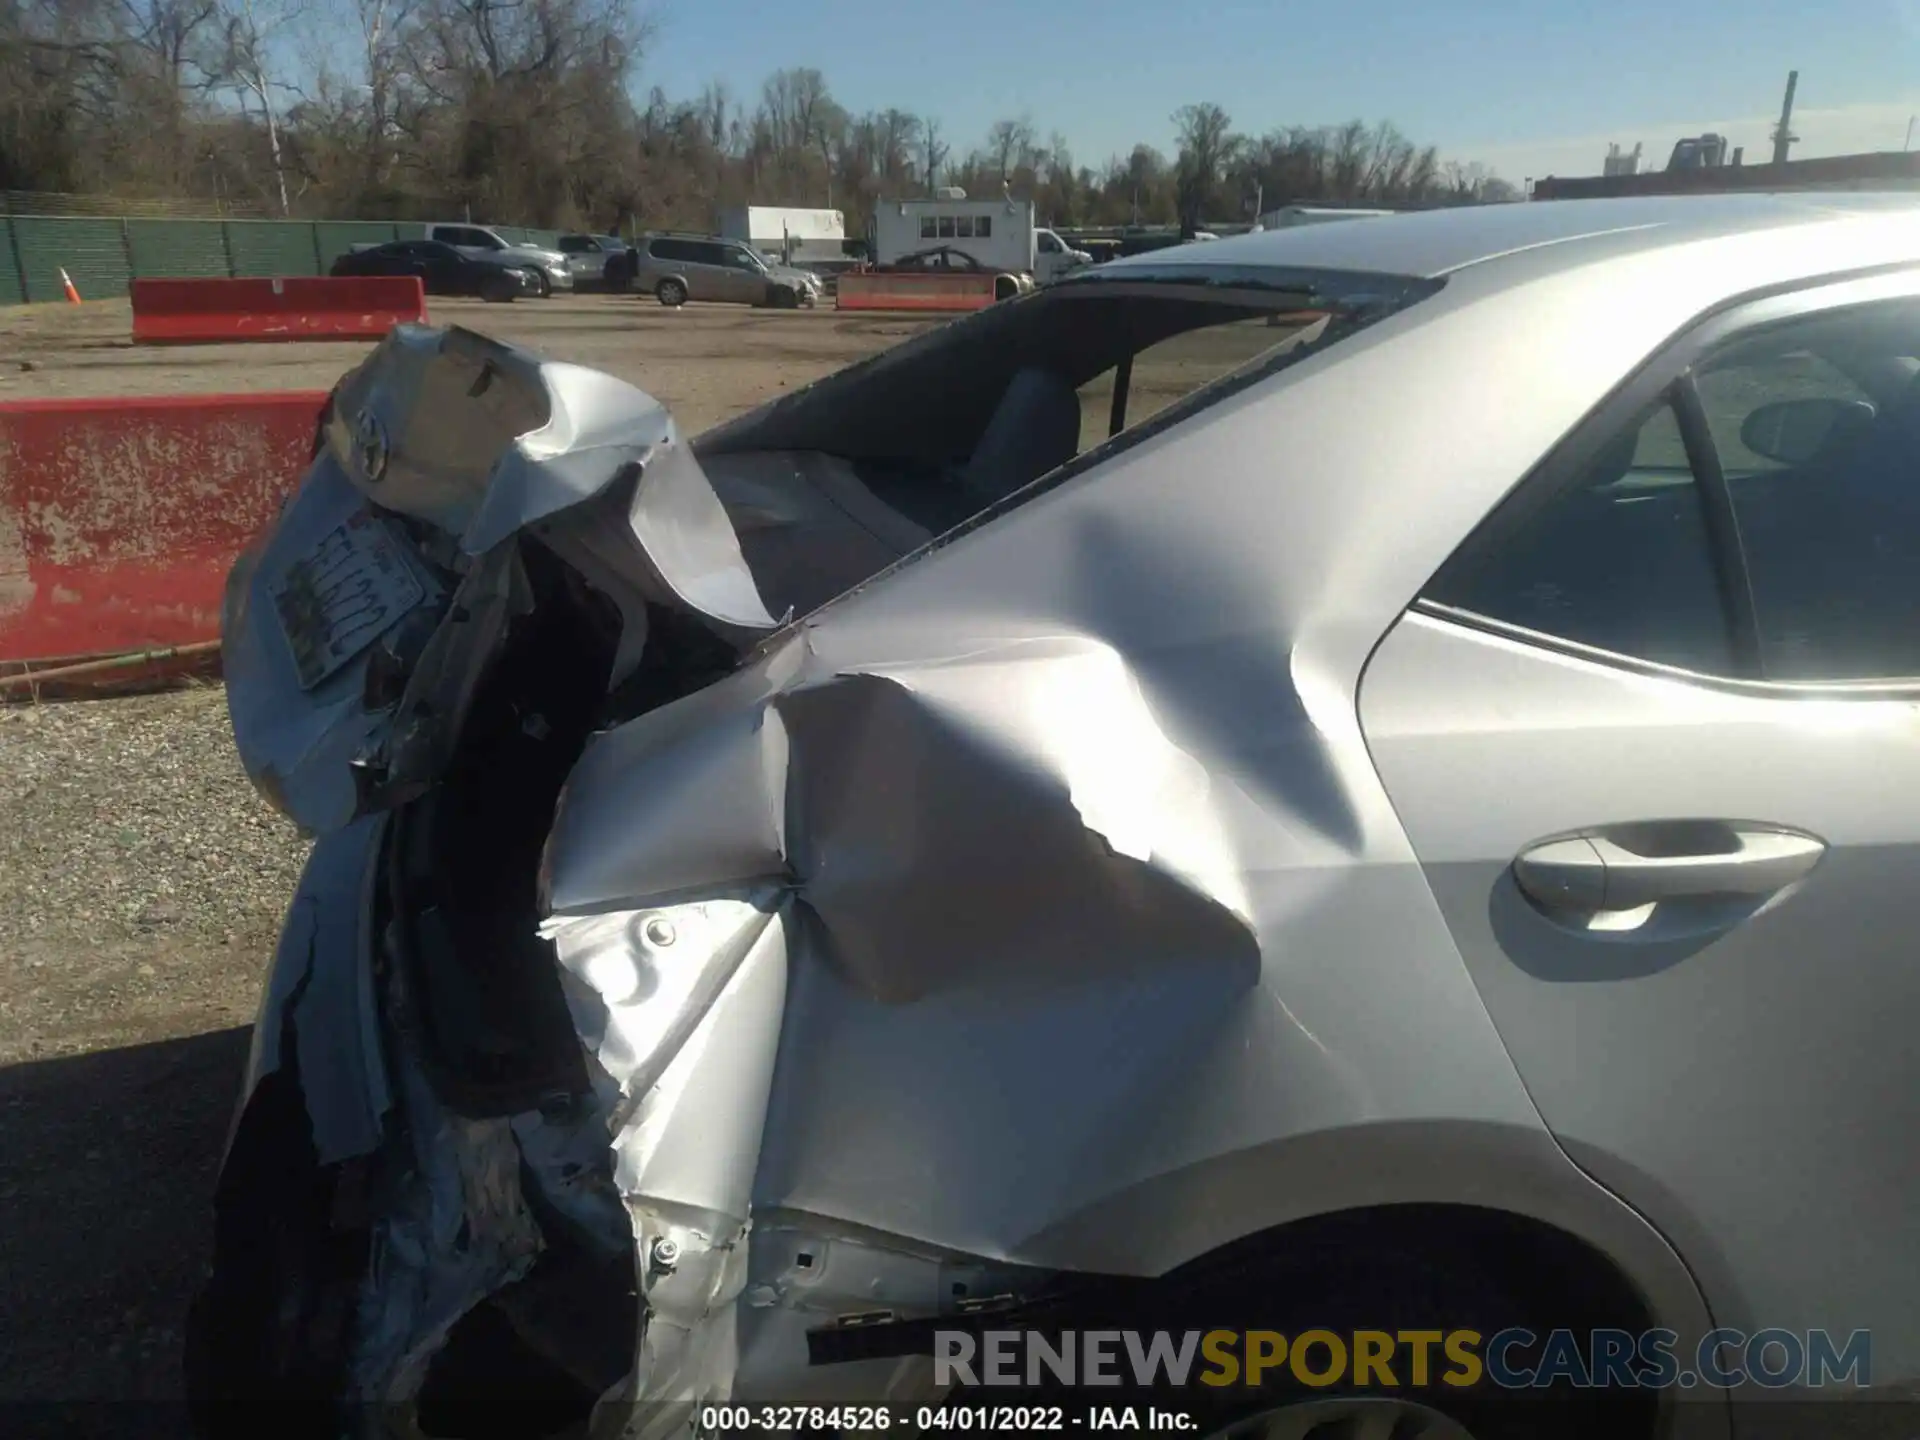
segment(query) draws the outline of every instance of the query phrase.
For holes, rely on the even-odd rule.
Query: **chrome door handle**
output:
[[[1799,833],[1779,830],[1728,827],[1729,847],[1706,852],[1652,855],[1636,852],[1602,832],[1547,842],[1529,849],[1516,859],[1512,868],[1519,887],[1539,904],[1555,909],[1628,910],[1663,901],[1725,897],[1759,897],[1778,891],[1812,871],[1825,853],[1825,842]]]

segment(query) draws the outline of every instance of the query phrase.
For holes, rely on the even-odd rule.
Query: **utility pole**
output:
[[[1797,70],[1790,72],[1787,81],[1780,118],[1773,132],[1773,164],[1782,164],[1787,162],[1789,147],[1800,138],[1791,132],[1790,124],[1797,82]]]

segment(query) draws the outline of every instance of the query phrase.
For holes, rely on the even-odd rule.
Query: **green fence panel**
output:
[[[236,220],[225,222],[227,246],[234,276],[255,278],[309,276],[320,274],[316,255],[314,226],[309,222]]]
[[[60,271],[63,266],[84,300],[125,297],[130,273],[123,222],[115,219],[19,217],[12,217],[13,235],[25,281],[26,300],[39,303],[63,299]]]
[[[11,222],[7,217],[0,217],[0,305],[18,304],[23,303],[26,297],[14,249]]]
[[[389,222],[323,221],[314,225],[319,253],[319,271],[324,275],[335,260],[357,244],[381,244],[405,237],[400,234],[401,227]]]
[[[227,278],[231,273],[221,221],[213,220],[131,219],[125,221],[133,272],[137,278]]]
[[[319,222],[0,216],[0,305],[62,300],[60,270],[64,266],[84,300],[124,297],[131,277],[262,277],[324,274],[335,259],[355,245],[424,237],[426,222],[323,221]],[[495,228],[512,243],[556,247],[559,231],[503,226]]]

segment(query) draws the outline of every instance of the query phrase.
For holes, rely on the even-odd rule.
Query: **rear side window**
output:
[[[1144,347],[1132,356],[1121,420],[1123,428],[1132,429],[1204,387],[1256,361],[1281,346],[1317,336],[1326,329],[1323,322],[1274,324],[1263,317],[1197,327]],[[1109,369],[1079,388],[1081,419],[1079,454],[1110,438],[1117,371]]]
[[[1435,580],[1426,597],[1443,605],[1621,655],[1710,674],[1806,683],[1920,679],[1920,302],[1904,299],[1823,311],[1741,332],[1701,359],[1654,409],[1600,448],[1582,472],[1546,495],[1526,486]]]
[[[1694,671],[1728,674],[1733,656],[1702,499],[1672,404],[1664,401],[1595,454],[1565,491],[1511,528],[1483,562],[1443,574],[1429,595],[1443,604],[1598,649]]]
[[[649,243],[649,254],[656,258],[671,261],[685,262],[689,258],[688,253],[691,247],[684,242],[670,239],[657,239]]]

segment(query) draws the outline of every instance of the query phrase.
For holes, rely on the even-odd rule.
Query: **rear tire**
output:
[[[683,282],[676,279],[668,278],[660,281],[656,287],[655,294],[661,305],[671,308],[677,308],[686,304],[688,299],[687,289]]]
[[[1359,1237],[1302,1246],[1297,1253],[1202,1261],[1193,1274],[1172,1276],[1135,1304],[1072,1316],[1070,1327],[1147,1331],[1270,1330],[1291,1338],[1316,1329],[1347,1336],[1359,1331],[1477,1330],[1484,1339],[1510,1327],[1527,1327],[1543,1337],[1557,1322],[1477,1268],[1469,1258],[1419,1253]],[[1389,1363],[1390,1385],[1304,1384],[1281,1364],[1253,1390],[1240,1383],[1210,1391],[1206,1386],[1116,1389],[1101,1398],[1117,1405],[1154,1404],[1189,1411],[1197,1435],[1233,1440],[1245,1434],[1308,1438],[1363,1433],[1421,1436],[1450,1440],[1646,1440],[1653,1434],[1652,1392],[1558,1387],[1524,1393],[1501,1390],[1484,1377],[1474,1387],[1452,1388],[1441,1379],[1454,1364],[1436,1344],[1430,1353],[1429,1384],[1414,1387],[1407,1351],[1396,1352]],[[1310,1369],[1325,1374],[1330,1351],[1317,1347]],[[1057,1402],[1059,1395],[1028,1389],[1021,1398]]]
[[[509,275],[503,274],[486,279],[480,287],[480,298],[487,303],[511,303],[520,291],[520,284]]]

